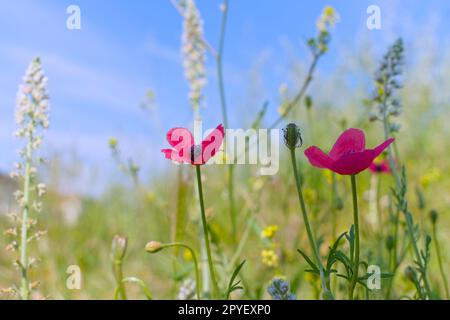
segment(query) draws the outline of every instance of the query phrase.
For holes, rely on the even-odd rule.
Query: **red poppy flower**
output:
[[[392,171],[391,172],[389,161],[386,159],[384,159],[379,161],[378,162],[376,158],[370,166],[369,165],[369,169],[372,173],[376,174],[387,173],[391,173]]]
[[[305,154],[311,164],[312,165],[319,168],[326,168],[339,174],[344,175],[354,175],[368,168],[373,163],[374,159],[380,155],[394,140],[392,137],[373,149],[365,149],[365,136],[363,130],[351,128],[342,133],[335,143],[329,154],[324,153],[322,150],[315,146],[310,147],[305,150]]]
[[[172,147],[172,149],[164,149],[160,150],[165,154],[165,158],[181,163],[187,163],[195,165],[202,165],[208,162],[218,151],[224,139],[224,129],[221,123],[217,128],[213,129],[211,133],[202,141],[200,145],[195,145],[192,133],[187,128],[173,128],[169,130],[166,136],[169,143]]]

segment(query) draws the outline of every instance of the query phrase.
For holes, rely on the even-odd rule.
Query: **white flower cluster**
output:
[[[24,189],[15,191],[15,198],[20,208],[32,209],[39,213],[42,208],[42,204],[38,199],[46,193],[46,186],[42,183],[38,183],[36,178],[37,170],[35,166],[35,162],[44,160],[33,156],[34,151],[40,147],[43,138],[42,133],[49,125],[49,99],[47,91],[47,80],[41,66],[40,59],[36,58],[31,63],[27,69],[17,95],[16,119],[19,129],[15,132],[16,136],[26,141],[23,148],[18,152],[22,160],[14,164],[14,168],[10,175],[13,179],[22,180]],[[31,198],[29,195],[32,191],[37,197],[30,203]]]
[[[184,1],[180,1],[180,7],[183,12],[183,24],[182,45],[183,65],[186,79],[188,80],[190,88],[189,97],[195,115],[198,117],[199,109],[202,105],[203,97],[203,89],[207,82],[205,67],[206,57],[206,45],[203,36],[203,22],[196,6],[194,0],[186,0]]]

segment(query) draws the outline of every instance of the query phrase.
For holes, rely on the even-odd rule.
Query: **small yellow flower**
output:
[[[327,6],[323,9],[322,13],[317,22],[317,27],[320,32],[326,32],[328,28],[333,27],[336,25],[340,18],[339,15],[335,9],[331,6]]]
[[[110,148],[115,149],[117,147],[118,143],[117,139],[113,137],[109,138],[109,139],[108,143],[110,147]]]
[[[316,281],[317,279],[317,275],[316,277],[313,273],[309,272],[305,272],[304,275],[304,280],[307,282],[312,283]]]
[[[342,178],[342,176],[337,174],[334,174],[331,170],[325,169],[326,170],[321,170],[326,179],[329,184],[332,184],[333,174],[335,175],[335,179],[336,181],[340,181]]]
[[[192,252],[190,250],[186,249],[183,252],[183,259],[186,261],[192,261],[193,259]]]
[[[277,225],[266,226],[261,232],[261,235],[263,238],[272,239],[275,235],[279,228]]]
[[[424,174],[420,179],[420,182],[423,188],[425,188],[429,186],[429,185],[438,181],[441,177],[441,170],[435,167],[429,171]]]
[[[304,195],[305,201],[309,203],[312,203],[316,201],[317,195],[315,191],[315,190],[306,187],[303,191]]]
[[[252,183],[252,187],[253,191],[258,191],[262,189],[264,185],[264,179],[261,177],[257,177],[253,179]]]
[[[269,249],[265,249],[261,251],[262,263],[268,267],[272,268],[276,268],[278,265],[278,257],[274,250]]]

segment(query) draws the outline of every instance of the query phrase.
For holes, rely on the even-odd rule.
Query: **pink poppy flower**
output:
[[[392,137],[373,149],[365,149],[365,135],[362,130],[352,128],[343,132],[337,140],[331,150],[329,154],[327,154],[317,147],[313,145],[305,150],[305,154],[311,164],[312,165],[319,168],[326,168],[339,174],[344,175],[354,175],[368,168],[373,163],[374,159],[380,155],[394,140]]]
[[[202,141],[200,145],[195,145],[192,133],[187,128],[173,128],[169,130],[166,136],[167,140],[172,148],[170,149],[163,149],[161,150],[164,154],[166,158],[179,163],[188,163],[194,165],[202,165],[208,162],[218,151],[224,139],[224,129],[221,123],[217,128],[213,129],[211,133]]]
[[[383,159],[378,161],[377,160],[376,158],[371,165],[370,164],[369,169],[372,173],[377,174],[388,173],[392,173],[389,162],[387,159]]]

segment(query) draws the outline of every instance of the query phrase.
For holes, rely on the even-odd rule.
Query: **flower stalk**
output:
[[[218,287],[212,257],[208,232],[204,203],[202,183],[200,165],[195,165],[198,189],[199,198],[201,214],[202,226],[205,246],[207,255],[209,271],[213,289],[213,297],[218,300],[219,294]]]
[[[193,260],[195,272],[196,284],[196,292],[197,298],[199,301],[201,296],[200,294],[200,290],[201,284],[199,270],[198,260],[194,250],[188,245],[183,243],[177,242],[170,243],[164,244],[158,243],[160,242],[150,241],[146,246],[146,251],[150,253],[155,253],[165,248],[175,247],[179,247],[187,249],[191,254]]]
[[[352,198],[353,200],[353,214],[355,233],[355,245],[353,261],[353,272],[349,288],[348,298],[353,301],[354,295],[354,290],[356,286],[358,279],[359,266],[360,258],[360,245],[359,226],[358,205],[357,198],[356,175],[351,175]]]
[[[450,300],[450,296],[448,284],[448,280],[446,276],[445,269],[444,271],[440,245],[437,236],[437,223],[438,215],[436,211],[432,210],[430,216],[431,214],[432,228],[432,232],[435,246],[438,263],[440,272],[444,286],[446,298],[448,300]]]
[[[303,218],[309,242],[311,247],[317,264],[319,268],[321,282],[323,294],[327,297],[332,296],[332,294],[327,285],[328,282],[324,272],[324,268],[320,258],[319,251],[310,225],[308,216],[304,200],[302,191],[300,178],[298,172],[296,160],[295,148],[290,148],[291,161],[292,163],[296,185],[297,191],[298,196],[301,208]]]
[[[127,300],[127,296],[123,280],[123,270],[122,268],[123,264],[123,260],[125,256],[127,248],[128,242],[127,237],[116,235],[113,239],[111,247],[111,254],[113,262],[113,270],[116,283],[117,296],[119,296],[123,300]]]
[[[48,106],[47,79],[42,69],[40,59],[36,57],[28,67],[17,95],[17,103],[15,116],[19,128],[16,132],[16,136],[24,140],[24,146],[19,153],[21,161],[15,164],[15,170],[11,173],[11,177],[17,179],[20,183],[21,189],[15,192],[15,196],[18,204],[21,211],[20,215],[13,215],[20,224],[20,232],[11,233],[12,236],[18,236],[19,238],[11,243],[8,247],[19,251],[19,256],[16,261],[20,274],[20,284],[18,292],[20,298],[24,300],[30,299],[31,291],[36,286],[30,283],[29,276],[29,270],[36,259],[29,259],[28,244],[33,239],[38,240],[46,231],[37,231],[33,234],[33,229],[37,222],[36,220],[30,218],[31,212],[40,212],[42,208],[42,203],[38,200],[46,191],[45,184],[37,182],[37,169],[34,164],[43,160],[35,156],[35,152],[40,146],[42,142],[42,132],[49,127],[48,110]]]
[[[224,48],[226,27],[227,23],[228,11],[229,7],[228,0],[224,0],[223,4],[221,6],[222,16],[219,45],[216,57],[217,72],[221,106],[222,118],[225,128],[229,128],[228,116],[223,73],[223,54]],[[235,207],[234,188],[234,163],[230,163],[228,167],[227,185],[228,191],[229,209],[233,240],[237,241],[236,240],[237,228],[237,220]],[[226,150],[226,140],[225,142],[225,152]]]

